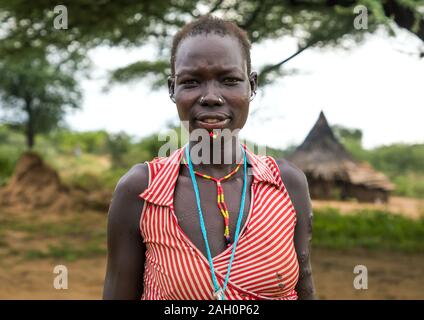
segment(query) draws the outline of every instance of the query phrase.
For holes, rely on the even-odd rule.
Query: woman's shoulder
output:
[[[108,213],[108,233],[113,241],[121,241],[118,239],[126,239],[126,237],[120,237],[124,234],[130,234],[139,235],[139,224],[141,213],[141,209],[144,204],[143,199],[137,196],[146,189],[148,185],[148,171],[147,164],[144,163],[140,164],[136,164],[123,175],[119,180],[114,190]]]
[[[134,195],[138,196],[145,191],[148,187],[150,182],[153,181],[160,171],[167,165],[178,150],[174,150],[169,156],[158,156],[148,161],[147,161],[133,165],[119,180],[116,186],[114,193],[128,195],[134,199]]]
[[[291,162],[286,159],[282,158],[278,158],[274,160],[277,164],[280,171],[281,177],[283,181],[291,184],[307,184],[306,176],[304,172],[297,167]]]
[[[305,173],[291,162],[284,158],[276,158],[275,161],[278,165],[281,177],[288,190],[292,189],[297,190],[308,191],[308,186],[307,179]]]
[[[147,162],[143,163],[139,163],[132,166],[119,180],[116,186],[114,193],[117,194],[124,195],[132,197],[141,193],[148,187],[149,179],[149,172],[148,163]]]

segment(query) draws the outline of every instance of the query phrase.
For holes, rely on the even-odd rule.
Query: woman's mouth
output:
[[[218,129],[222,129],[228,125],[228,123],[232,120],[229,118],[222,119],[210,118],[203,118],[202,120],[198,119],[196,119],[196,124],[197,122],[198,126],[207,130]]]

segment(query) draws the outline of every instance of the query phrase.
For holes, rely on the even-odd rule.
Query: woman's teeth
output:
[[[204,121],[202,122],[209,123],[216,123],[221,121],[217,119],[205,119],[201,121]]]

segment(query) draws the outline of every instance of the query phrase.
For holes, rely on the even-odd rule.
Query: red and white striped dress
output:
[[[279,169],[273,157],[256,155],[243,144],[248,161],[252,164],[253,178],[251,189],[251,202],[249,215],[241,231],[225,295],[227,300],[297,300],[296,286],[299,274],[299,267],[294,245],[294,233],[296,222],[296,213],[280,175]],[[173,199],[174,191],[185,146],[176,150],[168,157],[158,157],[149,162],[149,184],[147,189],[139,195],[145,202],[140,220],[140,231],[146,246],[146,253],[144,277],[144,290],[141,300],[212,300],[213,285],[207,258],[191,241],[181,228],[174,212]],[[222,288],[231,254],[231,246],[213,258],[217,279]]]

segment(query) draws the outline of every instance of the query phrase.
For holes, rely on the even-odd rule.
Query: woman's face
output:
[[[190,134],[194,129],[218,130],[228,129],[232,132],[236,129],[241,129],[245,125],[248,115],[251,92],[256,90],[257,84],[257,76],[255,72],[248,76],[246,60],[243,55],[241,46],[236,38],[231,36],[222,36],[210,34],[194,36],[186,38],[179,44],[175,61],[175,78],[170,78],[168,83],[170,94],[174,94],[179,116],[181,121],[188,121]]]

